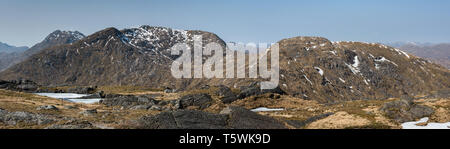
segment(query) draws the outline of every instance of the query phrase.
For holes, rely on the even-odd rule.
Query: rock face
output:
[[[432,108],[425,106],[415,104],[411,101],[405,100],[397,100],[399,101],[395,101],[387,103],[379,110],[386,114],[386,116],[394,120],[399,123],[414,121],[421,118],[425,117],[429,117],[434,111]]]
[[[0,56],[0,71],[12,66],[23,61],[32,55],[33,55],[40,52],[41,50],[55,46],[72,43],[81,39],[85,37],[84,36],[83,34],[77,31],[64,31],[56,30],[47,36],[43,41],[24,51],[6,54],[2,55],[1,53]]]
[[[228,113],[218,114],[214,114],[201,111],[187,110],[181,110],[168,112],[164,112],[154,116],[145,116],[141,118],[137,121],[138,125],[136,126],[141,129],[230,129],[228,128],[237,129],[285,129],[286,127],[282,123],[275,119],[257,114],[243,108],[237,107],[231,107],[228,111]]]

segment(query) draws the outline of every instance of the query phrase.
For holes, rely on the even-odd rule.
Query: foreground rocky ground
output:
[[[198,129],[202,128],[213,129],[312,129],[400,129],[403,122],[414,121],[424,117],[430,117],[430,122],[450,122],[450,100],[441,96],[411,97],[399,99],[371,100],[359,100],[342,102],[334,104],[322,104],[312,100],[306,100],[286,95],[279,89],[261,91],[256,84],[237,89],[224,86],[205,86],[200,89],[173,93],[172,89],[154,89],[135,86],[131,87],[127,86],[114,87],[110,86],[98,87],[61,87],[47,88],[36,86],[29,82],[15,83],[19,86],[10,85],[0,90],[0,128],[7,129],[20,129],[24,128],[39,129]],[[96,98],[102,98],[99,104],[84,104],[69,102],[61,100],[39,96],[28,92],[39,92],[57,92],[74,92],[89,93]],[[281,111],[261,112],[253,112],[249,110],[261,107],[285,109]]]

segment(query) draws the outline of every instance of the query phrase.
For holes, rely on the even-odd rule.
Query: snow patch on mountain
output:
[[[396,66],[398,67],[399,66],[395,63],[389,60],[384,57],[378,57],[373,60],[376,62],[387,62],[391,63]]]
[[[125,29],[124,34],[128,39],[127,42],[132,45],[140,49],[156,51],[166,50],[171,47],[173,43],[185,43],[188,39],[188,35],[187,31],[183,30],[172,29],[164,27],[162,27],[140,26],[142,27],[137,28]]]
[[[359,66],[360,62],[359,61],[358,56],[355,56],[353,62],[354,63],[350,65],[348,64],[344,64],[347,65],[350,70],[355,74],[359,74],[360,72]]]

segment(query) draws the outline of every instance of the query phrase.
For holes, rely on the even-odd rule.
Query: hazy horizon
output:
[[[382,0],[366,0],[362,1],[350,0],[334,1],[330,0],[308,1],[273,1],[265,0],[256,2],[250,1],[242,2],[237,0],[214,2],[204,0],[184,1],[177,0],[155,1],[141,1],[137,0],[129,1],[78,1],[70,0],[66,1],[48,0],[37,1],[25,0],[0,0],[0,12],[1,16],[0,31],[0,42],[16,46],[31,46],[41,41],[50,33],[56,30],[76,30],[88,35],[108,27],[114,27],[120,29],[145,25],[171,27],[176,29],[197,30],[202,30],[215,33],[227,42],[260,42],[273,43],[285,38],[300,36],[319,36],[327,38],[333,41],[355,41],[388,43],[393,42],[406,41],[428,43],[450,43],[450,1],[442,0],[400,0],[396,1]]]

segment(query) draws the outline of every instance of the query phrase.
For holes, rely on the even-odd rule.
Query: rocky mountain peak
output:
[[[56,30],[50,34],[41,42],[35,45],[28,50],[23,53],[28,57],[41,51],[43,49],[49,48],[54,46],[66,44],[70,44],[75,42],[85,37],[83,34],[77,31],[66,31]]]
[[[146,25],[142,26],[137,28],[124,29],[122,31],[127,38],[129,44],[137,48],[148,51],[155,51],[162,52],[168,49],[177,43],[185,43],[189,39],[187,31],[183,30],[172,29],[164,27],[154,27]]]
[[[69,44],[71,44],[85,37],[83,34],[77,31],[66,31],[56,30],[48,35],[42,42],[36,44],[30,48],[23,51],[13,53],[4,55],[0,55],[0,71],[1,71],[22,61],[26,59],[31,56],[40,52],[44,49],[49,48],[60,45]]]
[[[77,31],[66,31],[56,30],[47,36],[44,40],[44,42],[51,42],[66,41],[63,43],[71,43],[75,41],[79,40],[85,37],[86,36]]]

